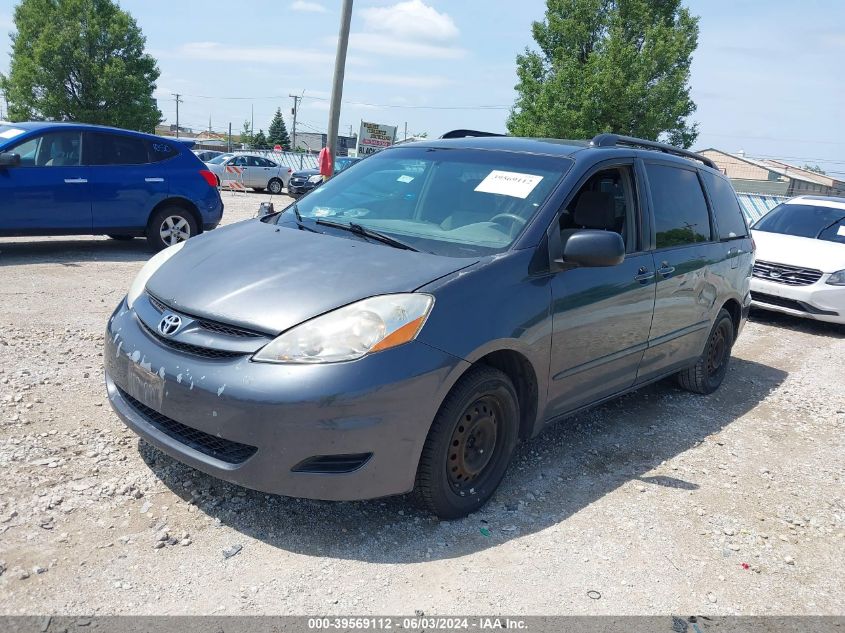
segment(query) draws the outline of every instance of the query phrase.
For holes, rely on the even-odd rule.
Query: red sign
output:
[[[277,145],[274,146],[274,151],[279,152],[281,152],[283,148],[282,147],[282,146],[277,144]]]

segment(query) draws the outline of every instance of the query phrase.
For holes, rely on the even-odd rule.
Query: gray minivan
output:
[[[282,212],[225,227],[159,253],[142,269],[109,321],[104,358],[108,393],[113,408],[131,429],[174,458],[220,478],[266,492],[329,500],[369,499],[416,490],[427,507],[444,519],[466,515],[483,505],[501,482],[517,442],[580,410],[673,374],[686,389],[705,394],[716,390],[725,376],[731,350],[749,311],[753,244],[731,184],[707,158],[659,143],[606,134],[585,142],[457,134],[452,138],[406,144],[380,152],[335,177]]]

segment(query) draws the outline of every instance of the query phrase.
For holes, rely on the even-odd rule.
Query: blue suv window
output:
[[[90,165],[138,165],[150,162],[147,143],[145,139],[131,136],[103,133],[89,133],[86,139],[86,163]]]
[[[21,166],[32,167],[78,166],[80,162],[80,132],[55,132],[40,135],[26,140],[4,151],[18,153],[21,157]]]

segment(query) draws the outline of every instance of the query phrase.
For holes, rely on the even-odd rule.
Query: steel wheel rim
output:
[[[713,334],[708,348],[707,367],[707,372],[708,376],[712,376],[718,373],[724,365],[727,348],[727,338],[724,325],[720,325]]]
[[[269,188],[272,193],[277,194],[281,192],[283,187],[282,186],[278,181],[274,180],[269,183]]]
[[[190,238],[191,230],[190,225],[186,219],[180,216],[168,216],[162,223],[160,227],[160,236],[162,241],[168,245],[174,245],[185,241]]]
[[[500,433],[499,426],[503,418],[502,408],[495,398],[488,395],[477,399],[467,407],[456,424],[449,442],[447,461],[447,473],[450,486],[459,493],[475,488],[490,471],[495,461]]]

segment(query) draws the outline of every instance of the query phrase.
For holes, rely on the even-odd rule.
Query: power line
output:
[[[408,109],[454,110],[507,110],[511,108],[511,105],[473,105],[439,106],[396,104],[383,104],[344,100],[343,104],[371,107],[387,108]],[[293,95],[242,96],[216,96],[185,94],[184,96],[193,98],[217,100],[277,100],[292,98]],[[299,99],[309,99],[319,101],[330,101],[325,97],[321,97],[305,95],[299,97]]]

